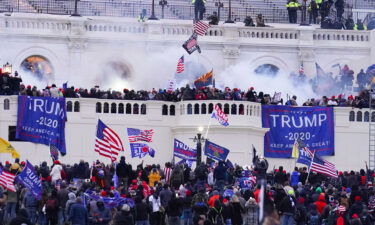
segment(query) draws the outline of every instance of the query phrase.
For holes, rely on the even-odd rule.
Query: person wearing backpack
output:
[[[209,212],[208,213],[208,219],[212,224],[219,225],[225,225],[225,222],[223,216],[223,208],[221,203],[219,199],[216,199],[214,203],[214,207],[210,208]]]
[[[27,190],[27,191],[23,200],[23,205],[25,208],[27,212],[29,220],[32,223],[36,223],[37,215],[38,200],[35,197],[30,190]]]
[[[57,191],[55,190],[53,190],[47,200],[45,206],[46,216],[47,220],[47,224],[52,225],[57,225],[58,223],[58,206]]]

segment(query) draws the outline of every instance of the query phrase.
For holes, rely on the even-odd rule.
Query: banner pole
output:
[[[315,152],[314,150],[313,154],[309,168],[308,173],[306,180],[306,184],[308,181],[308,179],[310,174],[311,166],[313,162],[315,156]]]
[[[210,117],[209,122],[207,128],[206,133],[204,137],[206,139],[207,139],[209,128],[210,130],[211,121],[212,117]]]

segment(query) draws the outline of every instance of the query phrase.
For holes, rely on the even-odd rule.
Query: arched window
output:
[[[229,114],[229,104],[224,104],[224,112],[225,114]]]
[[[146,104],[141,104],[141,113],[142,115],[146,115],[147,110],[146,109]]]
[[[139,114],[139,106],[137,103],[133,105],[133,114]]]
[[[194,106],[194,114],[199,114],[199,108],[200,108],[198,103],[197,102]]]
[[[171,105],[170,108],[169,115],[174,116],[175,116],[175,105]]]
[[[357,120],[356,118],[357,122],[362,122],[362,113],[363,112],[359,111],[357,113]]]
[[[231,113],[232,115],[236,115],[237,113],[237,105],[236,104],[232,104],[231,107]]]
[[[168,115],[168,107],[165,103],[162,107],[162,115]]]
[[[223,108],[222,109],[222,105],[223,104],[219,103],[217,104],[220,109],[222,110]],[[229,108],[229,107],[228,106],[228,108]]]
[[[364,114],[364,122],[369,122],[369,113],[367,110]]]
[[[67,101],[66,110],[68,112],[72,112],[72,106],[73,108],[72,103],[71,101]]]
[[[355,121],[355,112],[354,111],[350,111],[349,116],[349,121]]]
[[[75,101],[74,104],[74,112],[79,112],[80,110],[80,102],[79,101]]]
[[[187,114],[192,114],[192,106],[193,105],[189,104],[187,106]]]
[[[105,102],[104,104],[103,111],[105,113],[109,113],[109,103]]]
[[[375,122],[375,112],[372,112],[371,115],[371,122]]]
[[[125,110],[126,114],[131,114],[132,109],[131,111],[132,108],[130,103],[127,103],[126,106],[126,112]]]
[[[113,114],[117,113],[117,107],[116,103],[112,103],[111,106],[111,113]]]
[[[207,109],[206,104],[202,104],[201,107],[201,114],[207,114]]]
[[[214,104],[210,103],[208,108],[210,108],[208,110],[210,111],[208,111],[210,115],[213,111],[213,105]]]
[[[119,103],[118,109],[118,113],[120,114],[124,114],[124,104],[123,103]]]
[[[97,102],[96,105],[96,113],[101,113],[102,111],[102,104],[99,102]]]
[[[10,108],[10,100],[8,99],[4,99],[4,110],[9,110]]]
[[[244,115],[245,114],[244,111],[244,106],[245,105],[241,104],[239,106],[239,115]]]

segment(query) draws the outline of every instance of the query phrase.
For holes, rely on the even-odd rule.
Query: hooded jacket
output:
[[[317,210],[320,215],[324,212],[323,211],[327,204],[325,201],[324,195],[319,195],[318,200],[314,203],[316,206]]]

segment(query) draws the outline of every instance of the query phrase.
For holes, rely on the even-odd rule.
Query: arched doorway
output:
[[[265,76],[269,76],[273,77],[277,76],[280,70],[278,67],[272,64],[264,64],[259,66],[254,70],[254,72],[255,74]]]
[[[31,75],[39,80],[50,79],[52,78],[54,74],[54,70],[52,65],[49,60],[45,57],[40,55],[32,55],[23,60],[20,66],[21,70],[25,73],[31,74]]]

